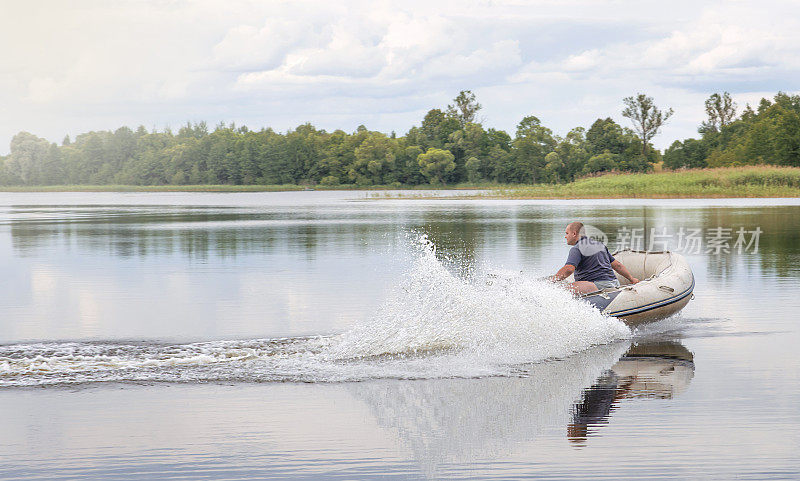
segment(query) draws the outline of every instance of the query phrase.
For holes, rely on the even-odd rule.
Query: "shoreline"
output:
[[[484,183],[445,185],[383,185],[359,186],[346,184],[330,186],[282,185],[57,185],[35,186],[0,186],[0,192],[11,193],[66,192],[197,192],[230,193],[330,191],[376,192],[372,198],[431,199],[606,199],[632,198],[637,199],[725,198],[800,198],[800,167],[761,166],[753,166],[646,173],[608,173],[599,176],[580,178],[568,183],[516,185]],[[481,191],[459,195],[426,195],[418,191],[468,191]]]

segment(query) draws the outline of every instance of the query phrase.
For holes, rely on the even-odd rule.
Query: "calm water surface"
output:
[[[0,479],[398,479],[637,478],[797,479],[800,474],[800,334],[798,326],[800,263],[800,202],[793,200],[608,200],[567,201],[378,200],[358,191],[228,194],[2,193],[0,202]],[[563,227],[577,218],[607,233],[611,250],[625,243],[631,229],[645,229],[656,247],[683,250],[696,276],[695,298],[678,316],[632,331],[536,279],[561,267],[566,257]],[[758,238],[758,244],[735,246],[740,227],[747,242]]]

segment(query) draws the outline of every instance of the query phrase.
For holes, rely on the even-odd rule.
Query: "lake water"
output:
[[[0,479],[510,479],[536,477],[551,479],[797,479],[800,475],[800,297],[800,201],[791,199],[512,201],[488,200],[386,200],[361,192],[295,192],[287,193],[1,193],[0,206]],[[539,278],[557,271],[567,257],[563,226],[579,219],[606,234],[610,250],[627,246],[675,249],[687,257],[696,277],[695,298],[679,315],[632,331],[619,321],[605,317]]]

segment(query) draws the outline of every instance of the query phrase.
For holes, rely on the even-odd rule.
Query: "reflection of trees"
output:
[[[465,208],[443,213],[437,210],[426,211],[422,216],[422,225],[418,228],[420,233],[427,235],[429,240],[436,245],[438,258],[447,265],[464,273],[475,265],[477,249],[485,240],[487,235],[485,222],[487,216],[481,215],[473,208]]]
[[[800,233],[800,210],[797,206],[713,207],[660,208],[648,206],[646,210],[639,207],[593,207],[577,206],[564,212],[553,209],[547,212],[561,213],[561,217],[553,217],[553,239],[560,238],[561,232],[568,221],[576,219],[597,227],[609,236],[609,249],[613,251],[617,246],[617,235],[621,228],[640,229],[644,226],[643,213],[647,214],[647,227],[656,229],[657,235],[664,227],[671,236],[669,244],[671,249],[677,249],[677,234],[679,229],[701,229],[702,247],[700,252],[684,252],[686,256],[702,260],[709,274],[718,279],[727,279],[750,274],[749,270],[756,269],[777,277],[788,277],[798,275],[792,268],[800,258],[800,244],[797,240]],[[736,231],[741,227],[750,232],[759,226],[762,230],[757,254],[751,251],[739,253],[732,248],[737,236]],[[717,227],[730,228],[729,252],[717,255],[706,252],[709,230]],[[656,238],[656,250],[663,246]],[[748,242],[751,234],[746,234]],[[695,264],[691,258],[690,263]]]
[[[520,253],[525,261],[533,261],[534,265],[540,264],[543,260],[537,257],[543,254],[541,247],[550,241],[551,231],[552,226],[546,222],[545,216],[541,209],[530,210],[519,213],[515,223],[517,248],[521,251]]]
[[[693,354],[678,342],[656,342],[633,346],[608,370],[597,379],[592,386],[584,391],[582,400],[574,406],[572,422],[568,424],[567,433],[569,440],[579,445],[584,444],[593,427],[607,424],[610,415],[622,399],[633,398],[647,398],[670,399],[685,390],[693,377],[694,371]]]
[[[740,264],[736,260],[745,254],[750,259],[756,259],[762,271],[778,277],[792,277],[798,274],[790,267],[796,265],[800,255],[800,244],[797,239],[800,234],[800,218],[797,206],[779,206],[777,207],[728,208],[709,209],[703,219],[703,230],[720,226],[732,229],[732,238],[730,242],[731,252],[727,254],[709,255],[709,271],[715,276],[722,278],[732,275]],[[732,247],[737,238],[736,231],[742,226],[748,231],[760,227],[762,231],[757,255],[751,252],[740,254],[733,251]]]
[[[559,256],[563,255],[566,259],[567,248],[564,237],[564,231],[567,224],[576,220],[592,225],[608,235],[609,241],[609,249],[613,250],[613,243],[617,231],[624,226],[630,226],[632,222],[639,222],[639,220],[629,220],[632,211],[639,215],[640,210],[625,209],[604,207],[604,208],[581,206],[570,207],[539,207],[535,209],[525,209],[519,213],[516,227],[518,243],[525,253],[526,258],[534,257],[542,255],[542,246],[553,245],[561,249]],[[539,261],[552,262],[552,259],[539,259]],[[560,256],[558,261],[564,260]]]
[[[202,261],[211,256],[228,257],[269,252],[304,255],[311,259],[326,251],[359,254],[374,250],[375,245],[383,246],[410,231],[425,233],[437,246],[439,257],[457,270],[467,272],[484,250],[495,253],[507,248],[517,253],[520,264],[550,262],[548,247],[562,247],[563,227],[570,221],[578,219],[597,227],[609,235],[609,249],[615,250],[617,234],[622,227],[639,228],[642,224],[642,209],[638,207],[572,206],[490,207],[467,204],[455,206],[444,205],[421,209],[345,209],[316,206],[300,208],[282,207],[259,209],[247,208],[171,206],[35,206],[10,208],[7,213],[14,249],[21,255],[30,255],[39,249],[87,250],[120,257],[161,256],[179,254]],[[795,266],[800,255],[798,206],[781,207],[648,209],[648,225],[659,229],[664,225],[673,236],[680,227],[701,229],[705,251],[708,230],[718,226],[731,228],[730,252],[718,255],[698,253],[712,277],[726,279],[748,274],[751,268],[780,277],[796,275]],[[758,252],[737,253],[732,248],[738,227],[762,229]]]
[[[370,216],[356,215],[339,216],[335,213],[303,212],[274,210],[267,212],[215,208],[211,209],[139,207],[122,207],[116,208],[18,208],[13,210],[10,222],[10,230],[14,249],[21,255],[34,255],[36,251],[53,249],[87,251],[120,257],[168,256],[178,253],[194,259],[204,260],[211,256],[228,257],[277,251],[288,254],[304,254],[311,259],[321,250],[365,252],[384,242],[387,234],[396,236],[404,227],[400,222],[368,222]]]

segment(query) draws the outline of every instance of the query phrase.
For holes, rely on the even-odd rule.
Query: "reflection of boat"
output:
[[[608,315],[620,318],[630,325],[635,325],[668,317],[680,311],[691,299],[694,286],[694,279],[692,271],[684,257],[679,254],[667,251],[655,252],[624,250],[613,254],[615,258],[625,265],[632,275],[641,280],[637,285],[630,285],[627,280],[617,274],[621,287],[614,289],[608,289],[586,294],[583,298]]]
[[[630,341],[624,340],[591,348],[562,359],[517,366],[516,375],[506,377],[450,378],[398,381],[386,380],[343,384],[347,389],[373,412],[377,423],[398,438],[418,462],[426,478],[435,479],[444,477],[440,471],[442,466],[501,456],[541,436],[546,436],[568,425],[569,441],[582,443],[595,426],[608,423],[609,415],[621,400],[627,398],[670,398],[685,390],[693,376],[692,354],[680,344],[672,342],[649,343],[631,347]],[[439,362],[434,358],[426,357],[424,362]]]
[[[573,419],[567,430],[569,439],[580,444],[588,437],[591,427],[607,424],[610,414],[621,399],[636,398],[670,399],[686,390],[693,377],[694,371],[693,354],[680,344],[675,342],[658,342],[634,346],[608,370],[596,380],[592,387],[585,390],[582,401],[575,405]]]
[[[693,354],[682,345],[672,342],[659,342],[634,346],[611,368],[619,377],[631,381],[625,384],[625,388],[622,397],[627,398],[645,397],[650,398],[670,399],[686,390],[693,377],[694,371]]]
[[[591,348],[563,359],[518,366],[518,375],[506,377],[483,377],[467,379],[449,378],[406,381],[379,381],[347,384],[349,390],[374,412],[378,423],[397,435],[418,461],[427,479],[436,479],[443,477],[438,471],[440,467],[453,462],[474,462],[477,457],[492,457],[511,451],[514,445],[531,441],[551,427],[563,426],[571,422],[573,404],[594,381],[616,363],[630,346],[629,341],[622,341]],[[425,362],[437,362],[435,358]]]

